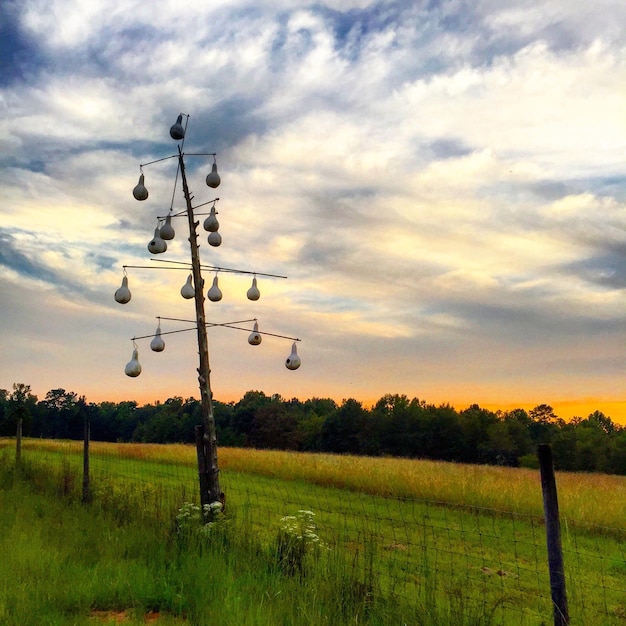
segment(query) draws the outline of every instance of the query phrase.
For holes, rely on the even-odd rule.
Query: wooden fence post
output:
[[[547,542],[548,559],[551,593],[555,626],[567,626],[569,622],[569,617],[566,592],[558,501],[552,451],[549,444],[539,444],[538,449],[538,454],[540,469]]]
[[[89,457],[90,427],[90,423],[89,418],[85,417],[84,422],[84,436],[83,459],[83,470],[82,493],[82,501],[87,503],[90,499],[90,480]]]
[[[22,425],[23,423],[22,418],[18,418],[17,422],[16,439],[16,464],[19,465],[21,461],[22,435]]]
[[[207,453],[204,434],[205,432],[203,425],[195,425],[195,438],[198,466],[198,472],[200,491],[202,512],[202,516],[205,521],[210,521],[205,518],[207,518],[206,505],[211,504],[209,494],[210,490],[209,475],[209,460],[207,457]]]

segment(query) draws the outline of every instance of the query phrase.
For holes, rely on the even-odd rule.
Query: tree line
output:
[[[393,456],[485,464],[536,467],[536,448],[539,443],[551,443],[557,469],[569,471],[593,471],[626,475],[626,430],[599,411],[566,422],[555,414],[551,406],[542,403],[529,411],[519,408],[508,411],[489,411],[476,404],[459,411],[448,404],[436,405],[402,395],[384,395],[369,409],[353,398],[338,403],[328,398],[288,399],[258,391],[249,391],[237,402],[224,403],[213,401],[218,445],[376,456]],[[19,418],[24,436],[50,438],[82,439],[85,420],[89,420],[92,439],[102,441],[160,443],[194,443],[194,426],[202,422],[200,401],[193,398],[172,397],[164,402],[140,406],[134,401],[90,403],[75,393],[60,389],[50,390],[42,401],[32,394],[29,384],[15,383],[12,391],[0,389],[0,436],[14,436]]]

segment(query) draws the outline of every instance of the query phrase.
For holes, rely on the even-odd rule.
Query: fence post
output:
[[[547,542],[548,559],[551,593],[554,615],[554,626],[568,626],[569,620],[565,581],[558,501],[552,451],[549,444],[539,444],[538,449],[538,456],[540,469]]]
[[[207,453],[204,434],[205,430],[203,425],[195,425],[195,438],[198,466],[198,473],[201,499],[202,515],[205,520],[206,514],[206,505],[210,505],[209,492],[209,460],[207,457]]]
[[[90,425],[89,418],[85,417],[84,422],[84,436],[83,459],[83,470],[82,493],[82,501],[87,503],[90,499],[90,483],[89,460]]]
[[[22,435],[22,425],[23,423],[22,418],[17,418],[16,442],[16,465],[19,465],[21,461]]]

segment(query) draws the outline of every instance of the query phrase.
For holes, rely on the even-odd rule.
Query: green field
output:
[[[374,459],[232,449],[220,449],[221,485],[227,496],[226,517],[230,525],[271,553],[284,517],[303,509],[315,512],[316,533],[323,545],[305,556],[309,562],[305,586],[329,571],[339,572],[367,598],[392,602],[407,623],[550,624],[552,615],[538,473],[528,470],[389,459]],[[597,475],[561,474],[557,477],[561,507],[568,597],[573,624],[626,624],[626,529],[626,478]],[[93,443],[90,458],[94,505],[114,512],[118,520],[134,519],[139,511],[166,526],[185,501],[196,501],[195,451],[192,447]],[[34,485],[78,500],[81,484],[82,444],[26,440],[21,454]],[[13,443],[6,439],[0,453],[6,464],[14,456]],[[369,619],[375,624],[375,611],[371,609]]]

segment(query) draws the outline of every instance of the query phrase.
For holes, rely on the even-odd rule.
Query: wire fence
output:
[[[221,487],[226,494],[226,513],[250,527],[259,541],[271,545],[288,516],[297,517],[302,510],[314,513],[315,533],[323,550],[343,554],[356,579],[371,593],[401,601],[422,611],[441,604],[465,616],[476,616],[474,623],[539,625],[552,623],[554,613],[544,517],[476,507],[454,506],[441,502],[374,496],[366,494],[225,469],[220,474]],[[198,501],[198,479],[194,447],[181,445],[111,444],[92,442],[89,453],[90,497],[115,508],[121,514],[140,503],[150,515],[169,522],[184,503]],[[602,527],[569,519],[561,521],[564,567],[571,624],[590,625],[626,624],[626,529]],[[31,469],[32,480],[52,481],[56,490],[70,497],[81,497],[84,443],[24,439],[21,445],[22,462]],[[0,461],[14,461],[15,439],[0,440]]]

